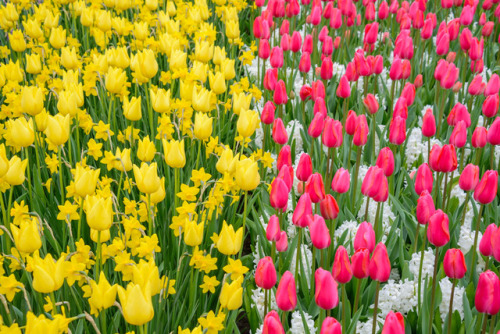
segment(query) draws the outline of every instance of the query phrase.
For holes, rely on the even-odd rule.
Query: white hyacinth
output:
[[[296,311],[292,313],[291,325],[290,330],[290,334],[302,334],[306,333],[306,331],[304,327],[304,324],[301,313],[300,311]],[[312,317],[308,313],[304,312],[303,313],[304,319],[310,334],[312,334],[316,333],[316,329],[314,325],[314,321]]]
[[[263,319],[265,315],[264,312],[264,306],[265,292],[262,288],[256,287],[252,292],[252,307],[256,309],[262,319]],[[270,305],[268,305],[268,312],[271,310],[278,310],[276,302],[274,293],[270,289],[271,301]]]
[[[450,297],[451,297],[452,282],[446,277],[439,282],[442,294],[442,300],[439,306],[440,313],[442,321],[446,321],[445,320],[449,312]],[[455,288],[454,293],[453,308],[453,312],[458,311],[462,320],[464,319],[463,299],[463,295],[465,292],[465,288],[457,285]]]
[[[431,248],[427,248],[424,252],[424,258],[422,266],[422,274],[421,278],[423,282],[427,276],[430,280],[433,274],[434,268],[435,257],[434,252]],[[409,263],[409,269],[413,276],[416,281],[419,277],[419,270],[421,255],[421,251],[412,254],[412,257]]]

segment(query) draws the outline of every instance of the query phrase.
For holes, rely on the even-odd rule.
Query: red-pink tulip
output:
[[[475,96],[479,95],[483,93],[485,88],[484,84],[482,81],[482,76],[480,75],[476,75],[471,82],[468,87],[468,91],[471,95]]]
[[[280,150],[277,160],[277,168],[280,172],[282,168],[284,165],[292,167],[291,156],[291,149],[289,145],[284,145]],[[293,178],[293,173],[292,175],[292,180]]]
[[[333,278],[338,282],[342,284],[346,284],[351,280],[353,275],[352,272],[351,265],[349,260],[349,256],[346,249],[341,244],[337,249],[334,260],[332,272]]]
[[[391,270],[391,266],[389,258],[385,244],[380,242],[376,246],[373,252],[373,254],[370,260],[369,267],[369,275],[373,281],[374,280],[381,282],[385,282],[389,279]]]
[[[370,251],[365,248],[357,249],[351,258],[351,265],[354,277],[361,279],[365,278],[369,276]]]
[[[394,171],[394,156],[392,151],[389,147],[385,147],[380,150],[380,151],[376,161],[376,165],[384,170],[384,174],[388,177],[391,176]]]
[[[275,115],[275,108],[274,104],[270,101],[268,101],[264,106],[261,115],[261,119],[262,123],[267,124],[269,124],[268,125],[273,123]]]
[[[288,135],[286,131],[286,129],[281,118],[277,118],[273,120],[272,137],[274,141],[275,142],[280,145],[285,145],[288,141]]]
[[[367,222],[362,222],[359,226],[356,233],[354,240],[353,246],[355,251],[360,250],[358,249],[366,248],[370,253],[374,250],[376,241],[375,236],[375,232],[372,225]]]
[[[331,118],[327,118],[325,122],[323,131],[322,136],[322,143],[327,147],[331,148],[336,147],[340,147],[343,142],[343,128],[341,122],[337,120]]]
[[[331,317],[326,317],[323,322],[322,325],[321,329],[320,334],[342,334],[342,329],[341,325],[335,318]]]
[[[484,91],[484,95],[487,96],[488,96],[500,93],[499,92],[500,86],[500,77],[496,73],[491,76],[489,81],[488,82]]]
[[[343,75],[340,80],[336,91],[336,95],[341,98],[348,98],[351,94],[351,90],[349,82],[347,79],[348,78],[344,75]]]
[[[320,113],[316,113],[314,116],[308,129],[308,133],[311,137],[316,138],[320,136],[323,131],[324,125],[324,115]]]
[[[353,144],[357,146],[364,146],[367,142],[367,138],[369,130],[366,118],[364,114],[357,117],[356,125],[353,136]]]
[[[486,138],[488,142],[492,145],[500,145],[500,117],[497,117],[489,128],[487,132]]]
[[[310,54],[307,52],[303,52],[299,62],[299,70],[301,73],[305,73],[309,72],[311,67],[311,63]]]
[[[310,157],[308,153],[303,153],[300,158],[297,166],[296,175],[298,180],[305,182],[309,177],[312,173],[312,162]]]
[[[358,117],[356,113],[352,110],[349,110],[346,120],[345,129],[346,129],[346,133],[352,136],[354,135],[358,121]]]
[[[402,314],[398,312],[396,312],[390,311],[387,315],[382,330],[382,334],[404,334],[405,332],[404,318]]]
[[[333,220],[337,218],[339,212],[339,208],[337,202],[334,197],[330,194],[327,194],[324,199],[320,202],[320,210],[321,214],[325,220]]]
[[[498,186],[498,172],[493,170],[487,170],[483,175],[480,181],[477,185],[474,191],[474,199],[478,202],[482,204],[488,204],[492,202],[495,198],[497,194]]]
[[[318,306],[323,309],[328,310],[332,309],[338,305],[338,286],[331,273],[328,271],[321,268],[318,268],[315,273],[315,301]]]
[[[325,192],[323,180],[322,175],[319,173],[313,173],[308,179],[306,183],[306,186],[305,190],[310,196],[310,198],[313,203],[317,203],[324,199],[325,197]]]
[[[464,256],[461,249],[448,249],[444,256],[443,265],[446,276],[452,279],[460,279],[464,277],[466,273],[467,269]]]
[[[406,138],[406,119],[399,116],[398,116],[394,118],[393,118],[390,124],[389,133],[389,139],[390,143],[397,145],[399,145],[403,144]]]
[[[452,145],[444,145],[443,147],[439,147],[436,143],[432,148],[430,154],[430,167],[435,171],[447,173],[453,171],[457,168],[457,160],[455,147]]]
[[[452,126],[456,126],[460,121],[464,121],[467,128],[471,126],[471,120],[470,115],[465,105],[461,104],[462,103],[457,103],[451,110],[447,118],[447,121],[448,125]]]
[[[276,242],[276,250],[279,252],[286,252],[288,248],[288,239],[287,235],[285,231],[281,231],[280,234],[279,238]]]
[[[267,240],[271,242],[275,242],[279,240],[281,231],[280,228],[279,218],[275,215],[272,215],[269,220],[266,230],[266,236]]]
[[[483,234],[479,244],[479,250],[482,255],[487,257],[490,256],[494,255],[493,241],[497,235],[498,228],[494,223],[490,223],[485,230],[484,234]]]
[[[430,218],[435,212],[435,207],[434,202],[432,197],[427,190],[424,190],[417,201],[416,213],[416,217],[419,224],[425,225],[429,222]]]
[[[364,196],[370,197],[377,202],[385,202],[388,197],[388,185],[387,178],[384,173],[384,170],[376,166],[371,166],[366,174],[362,184],[361,191]]]
[[[256,285],[263,289],[269,290],[275,286],[277,280],[277,276],[275,267],[271,257],[268,256],[261,259],[258,264],[255,273],[255,281]]]
[[[430,243],[437,247],[441,247],[448,243],[450,239],[449,226],[449,221],[448,217],[442,210],[438,209],[429,219],[429,224],[427,232],[427,237]]]
[[[378,102],[373,94],[368,94],[363,100],[363,102],[365,106],[370,114],[374,114],[378,111],[379,107],[379,103]]]
[[[475,306],[477,311],[481,313],[485,313],[491,315],[495,315],[499,312],[500,308],[500,280],[498,276],[493,272],[489,270],[480,274],[478,283],[477,287],[475,291]]]
[[[272,310],[265,316],[263,324],[262,334],[285,334],[285,332],[281,323],[280,318],[278,314],[275,310]]]
[[[296,286],[293,274],[289,271],[286,271],[281,278],[276,292],[276,303],[279,309],[285,312],[291,311],[296,308],[297,303]]]
[[[434,115],[431,108],[428,108],[425,113],[423,117],[422,130],[422,134],[426,137],[431,137],[435,135],[436,131],[436,123]]]
[[[332,180],[332,182],[331,186],[332,190],[338,193],[344,193],[348,191],[350,186],[350,176],[349,171],[341,167],[341,168],[337,170]]]
[[[326,248],[330,246],[331,240],[328,227],[326,225],[325,221],[322,216],[318,215],[314,215],[312,221],[310,221],[309,226],[311,241],[314,247],[318,249],[322,249]]]
[[[281,104],[285,104],[288,102],[288,98],[285,84],[283,80],[279,80],[276,85],[273,96],[273,100],[275,104],[279,105]]]
[[[467,139],[467,129],[464,121],[462,120],[458,122],[458,123],[453,130],[450,136],[449,143],[454,146],[458,148],[461,148],[465,146]]]
[[[474,190],[477,185],[479,181],[479,167],[473,164],[468,164],[464,169],[461,174],[459,180],[459,186],[462,190],[466,191],[470,191]]]
[[[280,178],[275,178],[271,184],[270,199],[270,204],[274,209],[283,211],[286,209],[288,201],[288,188],[284,181]]]
[[[309,222],[312,217],[312,202],[309,194],[306,192],[300,197],[294,210],[292,218],[292,223],[297,226],[304,227],[308,226]]]
[[[486,128],[482,127],[477,127],[474,131],[471,139],[471,143],[474,148],[481,148],[485,146],[487,142],[487,132]]]
[[[415,178],[415,190],[418,195],[419,195],[425,190],[426,190],[430,193],[432,192],[433,184],[433,175],[427,163],[422,163],[417,170]]]
[[[498,92],[497,94],[491,95],[487,97],[484,101],[482,105],[482,111],[484,115],[485,116],[489,118],[496,116],[498,112],[500,103],[499,96]]]

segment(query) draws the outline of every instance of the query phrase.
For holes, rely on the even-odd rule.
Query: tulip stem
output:
[[[474,242],[472,250],[472,259],[471,264],[470,277],[472,278],[474,274],[476,258],[477,250],[478,232],[479,234],[480,223],[482,216],[484,208],[484,207],[483,203],[480,208],[479,214],[476,222],[475,231]]]
[[[490,322],[490,326],[489,333],[491,334],[495,333],[494,332],[496,321],[496,319],[497,315],[492,315],[491,318]]]
[[[439,247],[436,247],[433,277],[431,295],[431,301],[429,321],[429,329],[428,333],[432,333],[433,319],[434,314],[435,294],[437,277],[437,271],[439,255]]]
[[[355,170],[354,178],[353,182],[353,186],[352,193],[353,191],[352,200],[352,212],[354,212],[356,201],[357,188],[358,178],[359,167],[361,158],[362,146],[358,146],[357,149],[356,163]]]
[[[353,315],[357,312],[359,299],[359,292],[361,287],[362,279],[363,278],[358,278],[357,281],[355,296],[355,298],[353,310]]]
[[[453,311],[453,305],[454,293],[457,281],[456,279],[453,279],[451,294],[450,298],[449,309],[448,323],[447,334],[450,334],[451,332],[452,319]]]
[[[490,169],[494,170],[495,168],[494,161],[495,163],[494,159],[494,155],[495,147],[492,145],[490,145]]]
[[[248,193],[249,192],[245,191],[244,198],[244,205],[243,220],[242,224],[243,232],[242,231],[243,236],[243,240],[245,240],[245,234],[247,210]],[[243,247],[240,247],[239,254],[239,258],[241,258],[242,252]]]
[[[152,215],[151,208],[151,194],[148,193],[147,196],[147,207],[148,217],[147,215],[148,223],[148,235],[152,237],[153,229]]]
[[[461,222],[461,226],[463,226],[465,219],[469,197],[470,196],[469,192],[466,192],[466,197],[464,201],[463,210],[463,212]]]
[[[61,157],[62,146],[61,145],[58,149],[59,170],[59,181],[61,189],[60,188],[61,196],[61,200],[60,205],[64,205],[64,196],[65,198],[64,189],[63,178],[62,171],[62,167],[63,165]],[[29,193],[31,194],[31,190]]]
[[[377,204],[377,208],[375,216],[374,228],[376,235],[376,240],[379,240],[380,235],[378,235],[379,226],[378,228],[379,222],[379,218],[380,212],[381,202],[378,202]]]
[[[431,144],[430,146],[431,142],[431,141],[430,137],[427,137],[427,150],[428,148],[427,157],[427,163],[431,164],[430,163],[430,158]]]
[[[422,274],[423,264],[424,258],[424,254],[425,248],[427,241],[426,237],[428,228],[428,222],[425,226],[424,233],[423,241],[421,250],[421,254],[419,266],[418,288],[418,302],[419,314],[421,310],[421,286],[422,278],[421,280]]]
[[[265,298],[264,299],[264,317],[265,317],[267,313],[268,303],[268,290],[266,289],[264,289]]]
[[[444,179],[444,185],[442,199],[442,206],[443,210],[445,209],[446,195],[447,191],[447,186],[448,178],[446,173],[443,175]]]
[[[102,263],[102,259],[101,252],[102,254],[101,235],[101,231],[99,230],[97,234],[97,245],[96,264],[96,271],[95,280],[99,279]]]
[[[368,217],[368,211],[369,207],[370,197],[367,197],[366,203],[365,212],[364,220],[367,221]]]
[[[302,233],[303,233],[302,228],[299,227],[298,230],[298,239],[296,255],[296,259],[295,276],[295,281],[298,282],[298,278],[300,266],[299,261],[301,255],[301,251]]]
[[[346,291],[345,284],[341,284],[342,294],[342,328],[347,329],[346,324],[346,310],[347,304]]]
[[[415,231],[414,245],[414,249],[412,253],[412,254],[417,252],[418,240],[420,229],[420,223],[417,223],[416,232]]]
[[[372,330],[372,334],[375,334],[376,332],[377,319],[378,303],[379,297],[380,281],[377,281],[376,289],[375,300],[373,316]]]
[[[482,328],[481,333],[484,334],[486,333],[486,330],[488,317],[487,313],[484,317],[483,315]]]

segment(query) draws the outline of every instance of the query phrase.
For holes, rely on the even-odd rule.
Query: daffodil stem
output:
[[[198,143],[198,149],[196,162],[195,169],[197,170],[199,166],[199,160],[201,153],[201,140],[199,140]]]
[[[33,200],[33,196],[32,193],[33,193],[32,189],[31,174],[30,163],[29,159],[29,155],[26,148],[26,151],[22,151],[26,153],[26,158],[28,159],[27,168],[28,182],[28,192],[30,200],[30,203],[34,204]]]
[[[479,233],[480,223],[484,209],[484,205],[481,205],[478,217],[476,222],[475,231],[474,242],[472,250],[472,257],[470,274],[471,280],[473,277],[475,268],[477,251],[478,233]]]
[[[148,193],[147,195],[147,199],[148,221],[148,235],[152,237],[153,229],[152,217],[153,213],[151,211],[151,194]]]
[[[77,241],[81,240],[80,239],[81,233],[81,223],[83,211],[83,198],[81,199],[82,203],[80,203],[79,214],[78,224],[77,229]]]
[[[439,254],[439,247],[436,247],[435,255],[434,268],[433,278],[432,282],[431,299],[430,312],[429,319],[429,329],[428,333],[432,333],[433,322],[434,312],[435,297],[437,278],[437,273]]]
[[[245,191],[244,198],[244,205],[243,220],[242,224],[243,232],[242,231],[243,236],[243,240],[245,240],[246,219],[247,213],[247,209],[248,193],[249,192]],[[239,256],[237,257],[241,258],[242,252],[243,247],[241,245],[239,252]]]
[[[450,298],[449,309],[448,323],[447,334],[450,334],[451,332],[452,319],[453,311],[453,305],[454,293],[457,281],[456,279],[453,279],[451,294]]]
[[[60,190],[61,196],[61,200],[60,205],[64,205],[64,198],[65,196],[64,191],[64,187],[62,171],[63,164],[62,162],[61,155],[62,145],[58,150],[59,169],[59,181],[61,189]]]
[[[178,202],[177,195],[178,191],[179,193],[179,185],[180,179],[179,170],[180,169],[176,168],[174,170],[174,209],[174,213],[175,215],[175,210],[177,207]]]
[[[98,231],[97,236],[97,246],[96,265],[96,269],[97,267],[95,278],[97,280],[99,278],[102,264],[102,259],[101,252],[102,254],[101,235],[101,231]]]
[[[375,299],[375,301],[373,314],[372,333],[373,334],[377,333],[376,332],[377,318],[378,305],[379,295],[380,285],[380,281],[377,281]]]

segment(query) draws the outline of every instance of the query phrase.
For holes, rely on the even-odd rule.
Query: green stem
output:
[[[435,298],[435,294],[437,279],[437,273],[439,254],[439,247],[436,247],[433,278],[432,284],[431,301],[429,320],[429,329],[428,333],[432,333],[433,322],[434,310]]]
[[[63,165],[61,157],[62,146],[61,145],[58,149],[59,170],[59,181],[61,189],[60,188],[61,196],[61,200],[60,205],[64,205],[65,192],[64,187],[62,170]]]
[[[244,209],[242,226],[243,230],[243,240],[245,237],[246,222],[247,210],[248,192],[246,191],[245,190],[244,199]],[[239,251],[239,258],[241,258],[242,252],[243,247],[241,247]]]
[[[376,289],[375,300],[373,316],[372,330],[372,334],[376,334],[377,316],[378,307],[379,295],[380,285],[380,281],[377,281]]]
[[[420,315],[421,307],[421,293],[422,273],[425,247],[427,242],[427,238],[426,237],[428,228],[428,224],[426,224],[425,227],[424,232],[424,236],[421,250],[421,254],[419,267],[418,286],[418,306],[419,310],[418,311]]]
[[[449,307],[448,326],[447,330],[447,334],[450,334],[451,332],[452,319],[453,311],[453,305],[454,293],[457,281],[456,279],[453,279],[453,281],[450,299]]]
[[[362,280],[363,279],[357,279],[358,283],[357,281],[355,296],[355,300],[353,309],[353,313],[354,315],[357,311],[358,307],[359,297]]]
[[[381,236],[380,236],[378,232],[379,228],[379,218],[380,212],[381,202],[378,202],[377,204],[377,208],[375,218],[374,228],[376,235],[376,240],[378,241]]]
[[[302,228],[298,227],[298,239],[296,255],[296,259],[295,276],[295,281],[298,282],[299,271],[300,267],[299,261],[301,255],[301,251],[302,233],[303,233]]]
[[[352,199],[352,212],[354,212],[354,210],[356,202],[357,186],[358,180],[359,167],[361,158],[362,146],[358,146],[357,149],[356,163],[355,170],[354,178],[353,183],[352,194],[353,192]]]
[[[480,223],[482,216],[484,208],[484,204],[482,204],[480,208],[479,214],[476,223],[475,231],[474,242],[472,250],[472,257],[470,274],[471,279],[474,275],[475,266],[477,251],[477,246],[478,236],[480,225]]]

